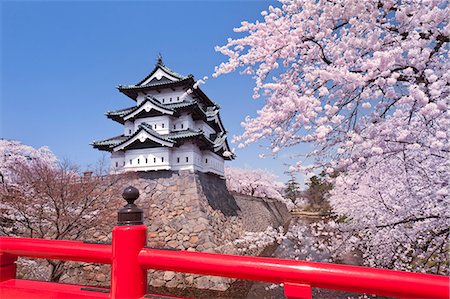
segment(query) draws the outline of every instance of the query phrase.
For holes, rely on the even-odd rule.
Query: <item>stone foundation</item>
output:
[[[232,254],[239,254],[232,242],[239,238],[247,231],[264,231],[269,226],[277,227],[286,223],[289,218],[289,213],[286,207],[280,202],[246,196],[230,194],[226,188],[225,181],[218,176],[201,173],[164,171],[158,172],[141,173],[136,177],[128,180],[123,187],[131,185],[137,188],[140,192],[140,196],[136,203],[144,212],[145,223],[148,228],[147,243],[148,247]],[[169,288],[193,287],[202,289],[221,290],[226,290],[232,280],[226,278],[202,276],[164,271],[150,271],[148,273],[148,284],[155,287],[165,286]],[[110,265],[96,265],[85,263],[73,263],[75,266],[61,278],[61,282],[105,286],[109,285]],[[90,241],[105,242],[111,242],[111,235],[110,231],[96,233]],[[120,206],[114,206],[114,210],[104,212],[110,215]],[[111,228],[115,223],[111,223]]]

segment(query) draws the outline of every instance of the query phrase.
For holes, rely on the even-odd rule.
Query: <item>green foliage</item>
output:
[[[290,173],[290,178],[286,184],[286,188],[284,192],[285,194],[285,198],[286,198],[290,199],[294,204],[297,199],[298,199],[301,193],[300,186],[300,185],[297,181],[295,175],[292,173]]]
[[[329,205],[327,199],[328,192],[332,189],[332,184],[327,181],[327,176],[323,171],[319,175],[315,175],[308,180],[310,181],[306,183],[308,188],[305,192],[305,197],[308,203],[311,207],[315,207],[320,210],[324,210],[329,211]]]

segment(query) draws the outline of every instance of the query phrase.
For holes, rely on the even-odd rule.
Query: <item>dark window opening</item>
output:
[[[173,125],[173,128],[176,129],[176,125]]]
[[[137,164],[140,164],[140,159],[137,159]]]
[[[118,167],[118,162],[116,162],[115,165],[115,167]]]
[[[147,164],[148,163],[148,159],[146,157],[145,159],[145,163]]]
[[[130,166],[132,164],[132,160],[130,158],[129,163],[130,161]]]
[[[164,162],[164,157],[161,157],[161,162]]]
[[[164,123],[162,123],[161,127],[164,128]]]
[[[181,129],[185,128],[184,127],[183,123],[182,125],[181,123]]]
[[[189,158],[187,156],[186,158],[186,162],[189,162]]]
[[[156,158],[152,159],[154,160],[154,163],[156,163]]]
[[[206,163],[208,163],[208,159],[206,157],[205,162]]]
[[[129,134],[131,134],[132,130],[130,128],[129,130]]]
[[[181,158],[177,157],[177,163],[180,163],[180,159]]]

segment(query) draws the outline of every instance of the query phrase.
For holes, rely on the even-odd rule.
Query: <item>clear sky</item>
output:
[[[254,115],[262,103],[251,99],[252,89],[254,84],[250,77],[236,73],[215,79],[211,78],[215,66],[226,59],[214,50],[215,45],[224,45],[228,37],[238,37],[231,29],[239,26],[241,21],[262,19],[260,12],[270,5],[278,5],[273,1],[143,1],[130,2],[108,1],[2,1],[1,6],[1,110],[0,137],[17,140],[34,147],[47,146],[60,158],[66,158],[84,167],[95,164],[103,154],[89,146],[90,142],[118,135],[122,132],[122,126],[103,116],[106,111],[132,106],[135,102],[118,92],[115,87],[119,84],[135,84],[153,69],[158,52],[162,54],[165,64],[174,70],[184,75],[192,73],[197,80],[206,75],[210,77],[206,84],[201,86],[207,95],[221,106],[221,115],[230,137],[242,133],[240,122],[248,115]],[[289,151],[285,151],[276,159],[271,158],[259,159],[258,154],[264,152],[259,144],[240,150],[236,149],[237,159],[227,165],[267,169],[278,175],[283,182],[287,180],[284,163],[290,162],[282,156],[290,155]]]

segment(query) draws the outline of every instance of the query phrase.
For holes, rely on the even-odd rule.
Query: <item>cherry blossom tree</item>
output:
[[[115,222],[115,210],[119,205],[121,190],[119,183],[121,176],[113,176],[103,177],[99,176],[83,177],[77,167],[66,162],[59,162],[54,154],[47,148],[35,149],[15,141],[0,140],[0,153],[3,160],[1,166],[4,181],[0,188],[1,204],[0,235],[52,239],[87,240],[96,241],[94,236],[100,235],[106,238]],[[46,278],[52,281],[57,281],[72,265],[63,261],[47,260],[50,269]],[[27,273],[32,277],[36,273]]]
[[[281,149],[308,142],[317,147],[304,158],[315,158],[311,168],[300,161],[293,167],[303,171],[323,168],[329,173],[340,171],[331,200],[332,207],[345,222],[341,228],[349,233],[349,247],[358,247],[364,254],[366,264],[443,273],[448,266],[446,241],[449,231],[449,215],[444,211],[448,203],[450,172],[449,114],[450,69],[449,56],[450,26],[449,21],[450,7],[445,0],[415,1],[367,1],[345,0],[331,1],[281,0],[279,7],[271,7],[261,13],[264,21],[246,22],[234,30],[241,35],[216,49],[229,59],[217,67],[214,76],[241,70],[245,74],[251,74],[255,80],[254,99],[262,98],[266,103],[255,117],[247,117],[243,123],[244,133],[234,138],[242,147],[264,138],[269,140],[271,153],[276,154]]]
[[[276,176],[268,171],[259,169],[245,169],[229,167],[225,167],[225,177],[228,190],[238,193],[246,195],[264,198],[276,199],[286,204],[288,208],[293,208],[293,203],[282,195],[285,188],[283,183],[276,181]]]

